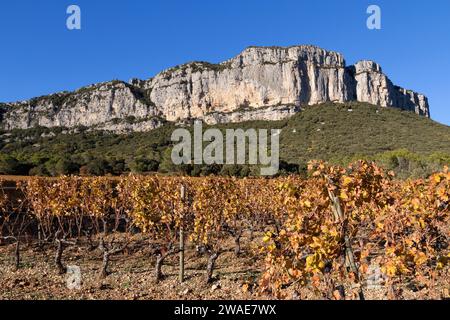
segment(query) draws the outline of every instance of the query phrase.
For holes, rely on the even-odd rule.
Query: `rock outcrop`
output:
[[[180,121],[197,118],[209,123],[232,122],[251,120],[278,120],[292,115],[305,106],[327,102],[343,103],[350,101],[366,102],[386,107],[396,107],[429,117],[429,108],[426,96],[396,86],[383,74],[380,66],[373,61],[362,61],[347,67],[341,54],[312,46],[294,46],[290,47],[249,47],[236,57],[222,63],[193,62],[165,70],[149,80],[132,79],[129,83],[115,81],[89,86],[73,92],[64,92],[16,103],[0,104],[1,127],[7,130],[18,128],[25,129],[37,126],[70,128],[84,126],[119,132],[152,130],[165,121]]]

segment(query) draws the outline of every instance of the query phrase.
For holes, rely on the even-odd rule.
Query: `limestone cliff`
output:
[[[115,81],[89,86],[73,92],[64,92],[16,103],[0,104],[1,127],[6,130],[38,126],[53,127],[58,126],[70,128],[83,126],[120,132],[151,130],[165,121],[180,121],[196,118],[202,119],[207,123],[232,122],[251,120],[278,120],[289,116],[299,111],[301,107],[330,101],[341,103],[352,101],[366,102],[386,107],[397,107],[429,117],[429,108],[426,96],[396,86],[383,74],[380,66],[373,61],[362,61],[347,67],[341,54],[312,46],[294,46],[290,47],[249,47],[236,57],[222,63],[193,62],[165,70],[149,80],[132,79],[129,83]]]

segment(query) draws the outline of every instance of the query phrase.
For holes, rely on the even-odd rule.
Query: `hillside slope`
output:
[[[221,129],[232,128],[281,128],[280,151],[283,170],[298,172],[310,159],[321,159],[343,164],[357,158],[376,159],[391,169],[397,169],[402,176],[417,175],[425,175],[450,162],[450,127],[435,122],[427,118],[414,113],[393,108],[384,108],[362,103],[351,103],[342,104],[325,104],[307,107],[297,114],[287,119],[279,121],[254,121],[213,126]],[[149,132],[140,132],[123,135],[102,131],[92,131],[85,128],[78,128],[75,133],[66,134],[63,128],[39,128],[3,132],[0,138],[0,174],[25,174],[54,175],[66,173],[99,174],[120,174],[131,170],[138,172],[152,171],[169,172],[181,170],[172,165],[170,159],[171,133],[177,127],[172,123],[168,122],[161,127]],[[231,168],[227,166],[211,166],[207,168],[186,166],[181,168],[186,173],[195,175],[213,173],[247,175],[255,171],[251,168]]]
[[[450,127],[438,123],[410,112],[394,109],[377,107],[372,105],[359,103],[351,103],[343,105],[336,104],[332,105],[328,104],[313,106],[287,120],[283,132],[281,141],[283,146],[282,153],[284,159],[291,161],[298,159],[306,160],[316,158],[329,160],[338,159],[343,159],[360,155],[366,156],[399,149],[407,149],[412,152],[424,155],[440,152],[450,154]]]

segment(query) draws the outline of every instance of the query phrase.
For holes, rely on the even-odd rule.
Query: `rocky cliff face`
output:
[[[168,69],[148,80],[135,79],[128,83],[116,81],[89,86],[71,93],[65,92],[33,99],[24,102],[0,105],[1,128],[9,130],[16,128],[29,128],[37,126],[53,127],[57,126],[68,127],[84,126],[120,132],[152,130],[164,121],[181,121],[198,117],[208,123],[233,122],[252,120],[279,120],[300,111],[300,107],[331,101],[341,103],[352,101],[366,102],[386,107],[395,107],[413,111],[429,118],[429,108],[426,96],[393,85],[377,64],[371,61],[361,61],[352,66],[346,66],[343,55],[311,46],[296,46],[291,47],[250,47],[234,58],[219,64],[212,64],[204,62],[194,62]]]

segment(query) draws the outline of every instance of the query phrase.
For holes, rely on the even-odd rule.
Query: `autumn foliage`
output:
[[[149,242],[158,244],[155,252],[158,256],[157,279],[162,280],[162,267],[165,257],[178,252],[176,245],[182,229],[188,243],[202,249],[208,254],[207,281],[213,281],[214,265],[220,254],[228,250],[239,256],[242,250],[243,240],[248,254],[261,261],[261,273],[256,287],[258,294],[287,299],[295,291],[301,297],[304,288],[327,299],[363,299],[371,269],[378,268],[381,275],[380,283],[393,299],[401,298],[401,285],[405,283],[422,288],[432,289],[438,277],[448,271],[449,250],[450,174],[448,167],[426,179],[403,181],[397,180],[391,172],[387,173],[373,163],[359,161],[345,168],[334,166],[321,162],[310,162],[308,179],[292,176],[269,179],[259,178],[242,179],[218,177],[192,178],[183,177],[127,176],[114,180],[105,177],[93,178],[70,177],[50,178],[31,178],[18,186],[22,199],[20,208],[9,204],[7,193],[0,191],[0,237],[13,236],[19,240],[24,232],[37,237],[39,241],[72,240],[87,237],[92,241],[107,234],[140,232],[148,236]],[[30,222],[25,229],[10,227],[13,215],[26,217]],[[226,239],[233,239],[233,248],[225,247]]]

